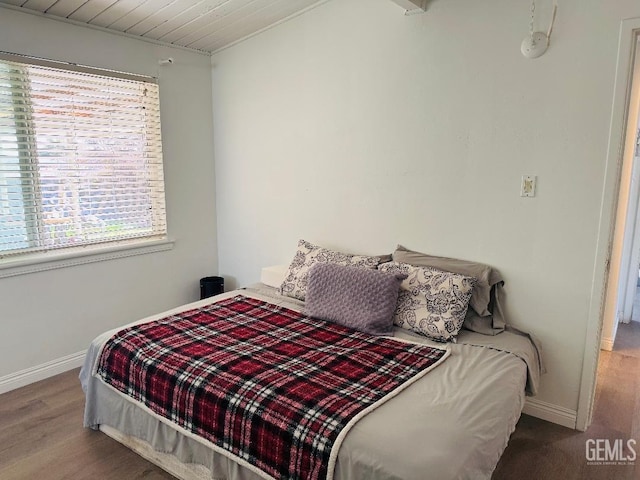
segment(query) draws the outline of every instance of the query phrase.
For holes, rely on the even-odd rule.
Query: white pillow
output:
[[[261,271],[261,277],[260,279],[261,283],[274,288],[279,288],[287,274],[288,265],[273,265],[275,266],[263,267]]]
[[[418,267],[407,264],[395,262],[390,262],[379,265],[379,270],[391,273],[399,273],[406,274],[407,278],[401,283],[397,306],[394,315],[394,323],[403,328],[414,331],[438,341],[444,342],[453,340],[462,327],[476,280],[474,278],[450,272],[446,272],[429,267]]]

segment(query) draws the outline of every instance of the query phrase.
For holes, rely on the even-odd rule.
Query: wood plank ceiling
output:
[[[241,40],[326,0],[0,0],[0,5],[5,4],[23,9],[108,29],[160,42],[212,53]]]

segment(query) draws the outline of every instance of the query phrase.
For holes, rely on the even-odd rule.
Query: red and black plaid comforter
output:
[[[335,444],[337,454],[338,436],[351,419],[442,358],[445,351],[372,336],[334,324],[309,318],[295,311],[243,296],[236,296],[204,307],[122,330],[105,343],[96,373],[111,386],[143,403],[153,411],[229,452],[238,459],[278,479],[324,479],[332,475],[329,459]]]

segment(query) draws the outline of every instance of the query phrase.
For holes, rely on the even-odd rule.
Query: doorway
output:
[[[630,270],[637,267],[631,267],[632,242],[635,230],[640,230],[640,221],[636,222],[640,200],[640,162],[633,161],[640,108],[640,56],[636,52],[640,51],[640,18],[622,20],[621,25],[611,122],[603,193],[600,214],[600,222],[585,343],[583,366],[576,421],[576,429],[584,431],[590,425],[593,412],[598,361],[601,348],[611,350],[623,311],[621,300],[625,297]],[[636,181],[632,182],[634,162],[636,165]],[[637,190],[636,195],[630,195],[632,188]],[[640,240],[640,232],[636,237]],[[640,246],[636,251],[640,254]]]
[[[640,264],[640,162],[638,144],[638,134],[640,127],[640,35],[637,35],[635,43],[634,54],[631,59],[631,72],[627,111],[627,117],[622,154],[622,163],[620,171],[620,180],[618,201],[611,256],[611,269],[608,282],[603,325],[601,349],[611,351],[616,338],[619,323],[628,323],[632,320],[635,300],[638,292],[638,280]],[[640,311],[636,310],[636,316],[640,315]]]

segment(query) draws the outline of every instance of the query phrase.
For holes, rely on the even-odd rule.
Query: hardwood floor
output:
[[[0,395],[0,479],[7,480],[41,479],[45,480],[80,479],[120,480],[129,479],[172,479],[173,477],[145,460],[100,432],[82,428],[84,397],[78,378],[78,369],[76,369],[32,385]]]
[[[105,435],[82,427],[84,400],[76,369],[0,396],[0,480],[43,479],[47,480],[74,479],[126,480],[133,479],[172,479],[173,477]],[[524,415],[521,418],[507,448],[491,480],[609,480],[640,479],[640,458],[635,462],[639,465],[603,466],[588,466],[585,456],[585,442],[589,439],[634,439],[639,442],[635,449],[640,455],[640,416],[634,413],[640,411],[640,323],[633,322],[629,325],[620,325],[614,351],[601,353],[593,424],[587,432],[579,432]]]

